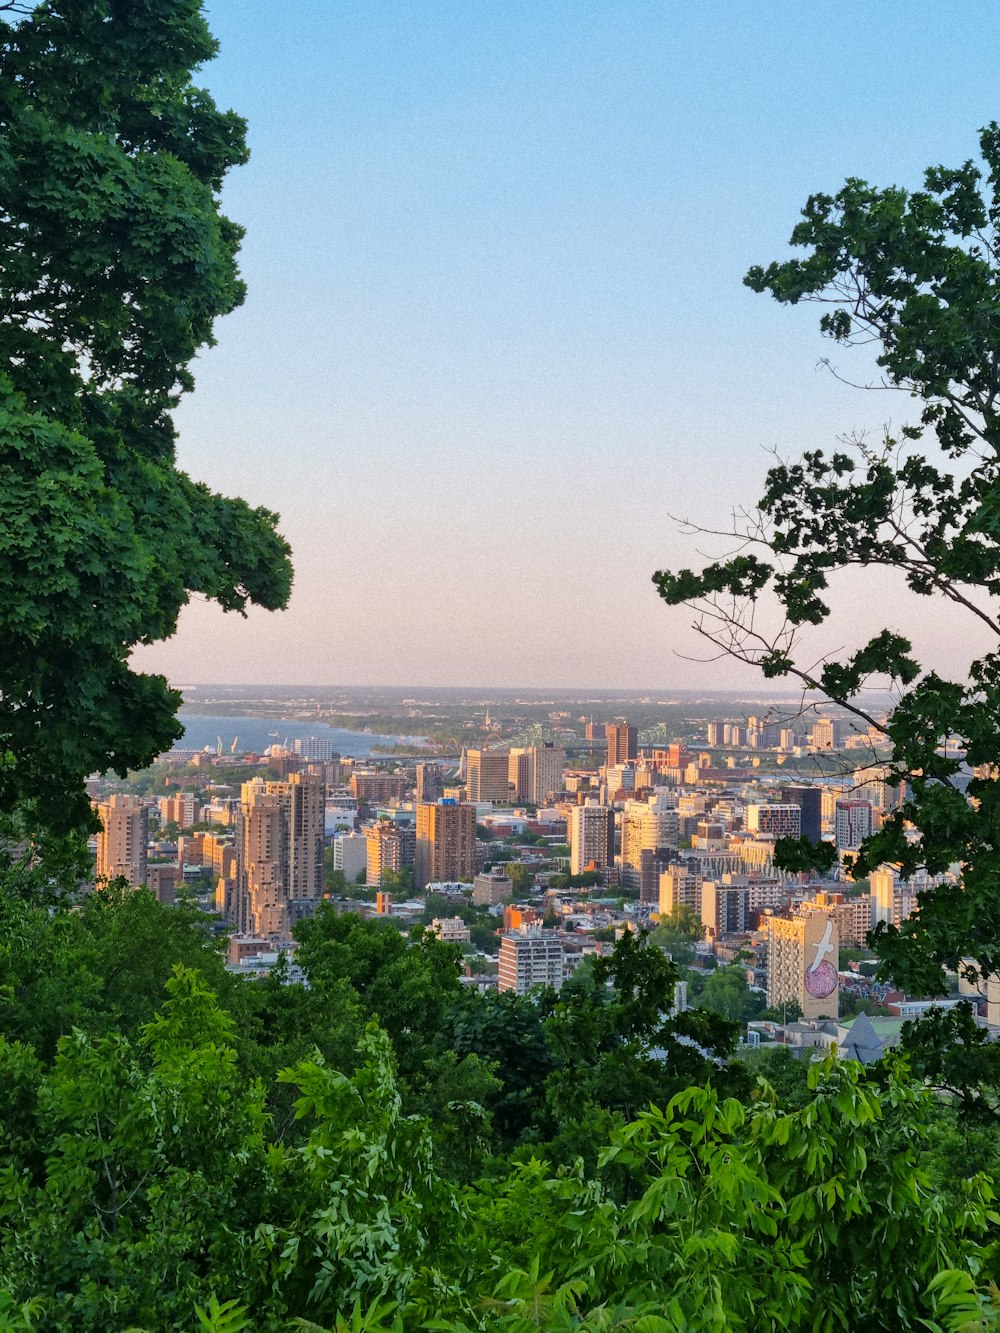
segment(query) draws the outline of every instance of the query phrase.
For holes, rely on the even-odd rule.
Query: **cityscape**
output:
[[[1000,1333],[1000,147],[996,52],[1000,12],[981,4],[680,5],[664,0],[507,0],[502,4],[304,0],[266,14],[236,0],[0,0],[0,1332],[47,1333]]]
[[[467,987],[528,995],[538,985],[558,990],[584,960],[606,954],[627,930],[686,962],[675,1004],[698,1006],[706,978],[725,968],[736,986],[722,1016],[740,1022],[746,1047],[785,1046],[801,1057],[826,1048],[870,1062],[899,1041],[903,1021],[971,1002],[984,1032],[1000,1032],[1000,994],[995,977],[978,984],[956,968],[950,995],[911,995],[874,976],[877,960],[867,946],[869,931],[913,918],[922,891],[961,882],[960,866],[903,878],[891,864],[852,879],[848,861],[908,796],[880,751],[883,735],[841,710],[758,703],[758,711],[736,713],[729,697],[545,697],[545,692],[444,691],[423,702],[410,691],[308,691],[236,692],[241,714],[217,716],[234,692],[214,687],[189,687],[182,717],[192,733],[208,709],[212,726],[270,727],[276,716],[299,733],[244,752],[238,738],[194,749],[181,743],[131,780],[89,779],[101,830],[94,843],[96,883],[147,887],[165,904],[192,898],[228,940],[229,967],[242,976],[262,976],[279,964],[297,978],[295,927],[320,909],[360,914],[399,931],[426,930],[459,949]],[[783,871],[774,853],[780,840],[833,845],[833,867],[824,873]],[[393,736],[380,730],[402,720],[411,728],[433,722],[438,738]],[[628,700],[647,726],[591,710]],[[362,730],[310,735],[318,717],[351,722]],[[348,755],[372,741],[371,719],[391,754]],[[668,740],[656,710],[665,710],[684,735]]]

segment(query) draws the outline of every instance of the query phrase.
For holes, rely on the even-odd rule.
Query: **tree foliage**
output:
[[[905,799],[850,862],[855,877],[888,862],[907,877],[923,867],[933,874],[961,862],[962,888],[943,885],[921,894],[919,915],[897,927],[879,927],[876,945],[888,975],[911,993],[934,994],[946,989],[945,972],[970,959],[979,978],[1000,975],[1000,850],[995,833],[1000,817],[1000,653],[993,645],[954,681],[919,666],[906,636],[889,626],[843,658],[805,666],[798,651],[802,628],[824,622],[831,615],[830,578],[847,567],[894,570],[916,595],[950,599],[996,644],[1000,637],[1000,398],[1000,127],[993,123],[980,133],[981,162],[927,170],[923,189],[878,188],[852,178],[835,194],[810,197],[791,240],[806,256],[751,269],[746,283],[786,304],[815,300],[825,306],[820,330],[841,345],[873,344],[884,387],[901,390],[918,403],[918,418],[875,443],[862,439],[828,453],[816,449],[770,468],[760,504],[739,533],[740,553],[698,571],[659,572],[654,580],[666,601],[696,608],[696,628],[719,648],[771,677],[791,677],[851,711],[885,749],[892,781],[906,784]],[[889,685],[898,697],[887,721],[868,712],[858,696],[871,680]],[[781,611],[782,624],[771,634],[752,609],[766,597]],[[789,868],[800,868],[808,848],[783,848]]]
[[[288,550],[269,511],[215,494],[176,468],[172,409],[194,382],[188,364],[211,341],[214,321],[241,303],[244,293],[235,262],[242,230],[220,213],[218,195],[225,173],[246,158],[243,122],[192,83],[192,72],[216,52],[198,1],[45,0],[25,16],[0,18],[0,359],[0,622],[5,647],[0,674],[0,812],[33,806],[35,822],[65,829],[87,823],[89,813],[80,780],[92,770],[140,768],[176,738],[178,696],[161,677],[133,672],[128,661],[132,646],[170,636],[192,591],[241,613],[250,601],[275,609],[285,604],[291,583]]]

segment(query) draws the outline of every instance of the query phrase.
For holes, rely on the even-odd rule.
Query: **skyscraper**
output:
[[[97,806],[97,812],[101,825],[98,835],[96,876],[98,881],[106,882],[118,878],[124,878],[134,887],[145,885],[147,873],[148,811],[138,796],[115,794]]]
[[[798,805],[800,810],[800,836],[807,837],[813,844],[818,844],[822,838],[822,791],[820,787],[801,785],[782,786],[779,793],[779,800],[785,804]]]
[[[606,725],[605,730],[608,750],[606,763],[608,767],[617,766],[637,757],[637,729],[620,719]]]
[[[430,762],[422,762],[416,764],[415,777],[415,789],[416,801],[429,803],[437,801],[442,796],[444,776],[441,766]]]
[[[506,751],[483,749],[469,749],[466,754],[466,787],[469,801],[474,803],[497,802],[505,803],[510,800],[509,772],[509,756]]]
[[[417,806],[416,823],[415,883],[419,889],[429,883],[447,881],[473,881],[475,874],[475,836],[476,810],[473,804],[442,801],[438,803],[422,803]]]
[[[254,779],[241,788],[241,807],[237,829],[237,873],[229,909],[230,924],[238,931],[251,931],[264,936],[285,935],[290,927],[288,904],[320,900],[323,890],[324,812],[325,785],[320,777],[311,774],[293,773],[287,782]]]
[[[508,780],[515,799],[541,806],[551,797],[562,792],[566,752],[550,743],[540,746],[512,749],[509,753],[509,765]]]
[[[236,838],[237,868],[236,881],[229,905],[229,924],[239,933],[251,932],[265,937],[288,934],[287,896],[288,862],[287,811],[280,794],[266,788],[282,785],[275,783],[267,784],[258,776],[242,786],[240,811]]]

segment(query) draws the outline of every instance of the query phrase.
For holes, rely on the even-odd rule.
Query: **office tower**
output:
[[[655,797],[648,803],[633,801],[626,802],[622,816],[621,851],[622,882],[630,888],[642,889],[641,877],[644,864],[643,853],[677,848],[678,842],[678,812],[662,798]],[[647,856],[645,864],[651,863]]]
[[[614,859],[614,814],[612,810],[589,800],[585,805],[572,806],[568,821],[568,834],[571,856],[571,874],[579,875],[589,868],[602,869],[612,864]]]
[[[288,934],[287,894],[288,878],[288,823],[286,806],[279,792],[267,789],[282,786],[278,783],[266,783],[258,776],[242,786],[240,815],[237,827],[237,873],[235,889],[229,903],[229,923],[238,933],[253,933],[263,937]]]
[[[512,799],[521,802],[533,802],[533,768],[533,750],[526,748],[513,748],[509,753],[508,782]]]
[[[378,887],[382,885],[387,872],[397,873],[402,867],[402,841],[396,828],[389,820],[382,820],[377,823],[369,826],[364,831],[366,842],[366,884],[370,887]]]
[[[608,767],[617,766],[637,757],[637,729],[621,719],[606,724],[605,731],[607,743],[607,758],[606,763]]]
[[[750,929],[750,890],[748,884],[727,882],[728,876],[720,880],[705,881],[702,887],[701,904],[701,918],[709,939],[717,939],[723,935],[744,933]]]
[[[780,787],[779,798],[782,803],[796,805],[800,808],[800,835],[808,838],[812,843],[817,844],[822,840],[822,788],[803,785],[792,785]]]
[[[863,840],[873,833],[873,808],[870,802],[850,799],[841,799],[836,802],[834,815],[835,841],[838,853],[857,851]]]
[[[473,804],[442,801],[434,804],[422,803],[417,806],[416,831],[415,880],[418,889],[435,882],[471,882],[475,875],[475,836],[476,810]]]
[[[681,907],[689,908],[701,921],[702,917],[702,903],[703,879],[702,875],[689,871],[685,866],[673,865],[661,873],[659,884],[659,911],[662,918],[668,916]]]
[[[537,805],[543,805],[552,797],[557,796],[562,793],[565,764],[565,751],[549,742],[540,746],[532,747],[533,769],[531,802]]]
[[[469,749],[466,753],[466,788],[469,801],[475,803],[499,802],[505,803],[510,801],[509,770],[509,754],[505,751],[482,749]]]
[[[707,724],[707,742],[710,747],[721,747],[725,742],[724,729],[724,724],[720,722],[711,722]]]
[[[443,793],[444,773],[440,765],[428,762],[422,762],[416,764],[415,777],[415,796],[418,803],[433,803],[440,799]]]
[[[836,919],[831,912],[817,909],[792,918],[767,917],[768,949],[768,977],[767,998],[769,1008],[779,1008],[786,1003],[798,1003],[804,1019],[836,1018],[838,1014],[838,997],[839,937]]]
[[[801,809],[797,804],[748,804],[745,811],[745,827],[748,832],[782,838],[799,838],[800,832]]]
[[[96,808],[101,825],[98,835],[96,877],[100,883],[123,877],[133,888],[145,885],[147,870],[148,810],[138,796],[115,794]]]
[[[545,985],[557,990],[561,987],[564,977],[564,953],[562,943],[549,932],[536,925],[523,926],[517,931],[504,934],[501,941],[499,956],[498,987],[499,991],[513,991],[519,995],[526,995],[535,985]]]

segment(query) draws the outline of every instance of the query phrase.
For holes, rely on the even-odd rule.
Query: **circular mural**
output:
[[[837,971],[830,962],[824,960],[815,970],[806,972],[805,977],[805,988],[811,996],[818,999],[823,999],[829,996],[836,990],[838,982]]]

